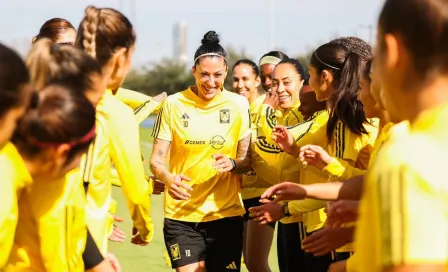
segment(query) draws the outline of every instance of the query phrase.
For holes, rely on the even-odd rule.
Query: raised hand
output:
[[[286,127],[282,126],[275,126],[272,132],[271,138],[272,138],[283,151],[297,158],[300,152],[299,148],[296,144],[293,135],[288,131]]]
[[[322,170],[330,163],[333,158],[321,147],[316,145],[307,145],[302,147],[301,146],[300,151],[299,158],[302,162],[303,165],[312,165],[321,170]]]

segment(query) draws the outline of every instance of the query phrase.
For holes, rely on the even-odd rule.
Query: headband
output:
[[[340,70],[340,68],[330,65],[326,63],[319,59],[319,57],[317,55],[316,51],[314,51],[314,55],[319,62],[328,67],[336,70]]]
[[[63,144],[67,144],[72,148],[73,148],[80,145],[85,144],[92,140],[95,137],[96,133],[96,126],[94,125],[90,131],[81,138],[67,143],[46,142],[42,142],[34,138],[30,139],[31,144],[37,147],[42,148],[48,148],[57,147]]]
[[[194,63],[196,63],[197,60],[203,57],[208,56],[215,56],[222,57],[227,64],[227,61],[225,57],[217,53],[206,53],[204,54],[203,54],[199,56],[194,59]]]
[[[273,56],[264,56],[266,57],[262,57],[259,62],[259,66],[260,66],[264,64],[268,64],[277,65],[280,61],[281,63],[281,59]]]

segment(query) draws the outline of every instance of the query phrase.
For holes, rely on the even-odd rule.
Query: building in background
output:
[[[177,61],[184,63],[188,62],[187,61],[187,27],[186,22],[182,21],[174,25],[173,30],[173,58]]]

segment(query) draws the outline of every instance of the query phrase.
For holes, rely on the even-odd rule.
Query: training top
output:
[[[85,270],[82,255],[86,246],[87,231],[85,219],[85,192],[79,174],[72,173],[53,180],[34,180],[32,187],[22,192],[19,203],[19,217],[12,251],[5,272],[19,272],[31,271],[48,272],[71,271],[81,272]],[[74,172],[80,171],[77,168]]]
[[[214,167],[215,160],[212,156],[219,153],[234,159],[236,158],[238,142],[251,133],[251,127],[249,105],[247,99],[237,94],[224,90],[210,101],[205,101],[199,98],[190,88],[186,90],[175,94],[168,97],[158,115],[152,134],[154,138],[171,142],[170,149],[169,172],[175,175],[182,174],[192,179],[188,183],[193,189],[189,200],[175,200],[165,191],[165,218],[188,222],[206,222],[228,217],[239,216],[245,213],[240,195],[241,183],[239,176],[233,173],[219,173]]]
[[[255,148],[255,152],[260,158],[252,162],[252,166],[259,177],[266,181],[270,182],[271,186],[284,181],[300,183],[300,173],[302,166],[294,157],[282,151],[271,137],[271,134],[266,135],[263,133],[272,133],[272,130],[275,125],[285,125],[294,137],[296,143],[309,141],[313,142],[315,138],[311,137],[316,133],[320,133],[321,125],[325,125],[328,115],[325,110],[315,114],[305,122],[300,122],[293,110],[287,111],[289,116],[276,117],[272,118],[276,111],[271,106],[264,104],[261,111],[269,114],[262,114],[259,121],[258,138]],[[287,224],[302,221],[302,214],[282,218],[280,222]],[[295,109],[299,107],[295,105],[292,109]],[[291,120],[298,123],[293,124]]]
[[[358,260],[357,264],[362,271],[382,271],[383,268],[404,265],[434,264],[445,265],[448,261],[448,231],[448,184],[444,178],[446,165],[448,158],[448,129],[446,125],[448,118],[448,104],[421,113],[410,127],[409,135],[402,132],[394,137],[398,139],[386,142],[380,151],[372,168],[368,173],[364,187],[364,193],[360,206],[360,214],[355,236],[355,249]]]
[[[242,182],[243,187],[242,192],[242,199],[249,199],[253,198],[260,197],[267,188],[260,188],[257,185],[258,176],[255,171],[252,170],[242,176]],[[255,144],[257,140],[257,130],[258,120],[260,117],[261,112],[261,108],[266,97],[266,95],[262,95],[250,104],[251,126],[252,130],[251,143],[251,148],[253,154],[254,152]],[[255,160],[259,157],[252,155],[251,160]]]
[[[110,176],[112,162],[117,170],[130,213],[136,227],[143,240],[149,242],[153,234],[153,227],[150,215],[150,196],[153,187],[148,185],[141,160],[141,154],[139,136],[139,127],[132,110],[111,93],[108,89],[97,107],[96,122],[96,137],[91,145],[87,154],[81,162],[81,179],[89,184],[87,196],[86,219],[89,229],[102,254],[106,257],[109,231],[108,232],[109,212],[111,200],[111,185]]]
[[[1,203],[0,208],[0,271],[3,269],[7,262],[12,248],[18,219],[18,201],[23,191],[30,187],[32,183],[32,179],[30,174],[26,167],[25,163],[15,147],[12,143],[7,143],[0,151],[0,167],[1,171],[0,194]]]

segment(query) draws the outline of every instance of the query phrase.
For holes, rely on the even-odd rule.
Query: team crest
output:
[[[170,250],[171,256],[173,261],[181,259],[180,251],[179,246],[178,244],[175,244],[170,246]]]
[[[228,109],[223,109],[219,111],[220,115],[220,123],[230,123],[230,110]]]

